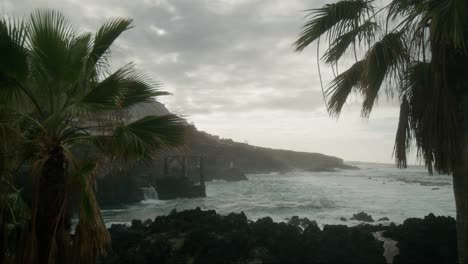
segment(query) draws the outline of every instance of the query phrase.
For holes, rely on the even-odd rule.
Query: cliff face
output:
[[[98,199],[107,206],[136,201],[142,199],[140,188],[155,184],[156,179],[163,176],[163,157],[167,155],[187,155],[204,157],[204,176],[207,181],[218,179],[231,181],[247,179],[244,174],[279,172],[284,172],[296,169],[320,171],[325,170],[331,170],[335,168],[346,168],[342,159],[317,153],[310,153],[273,149],[254,146],[248,144],[236,142],[230,139],[222,139],[216,136],[197,130],[195,126],[187,124],[187,131],[186,144],[176,149],[168,150],[160,159],[156,159],[150,166],[139,166],[126,171],[124,175],[117,177],[111,172],[107,175],[100,178],[98,188]],[[143,104],[133,108],[128,115],[129,120],[139,119],[147,115],[161,115],[170,113],[163,104],[155,102]]]
[[[324,155],[325,154],[316,153],[298,152],[286,150],[263,148],[261,150],[271,156],[275,159],[287,165],[289,169],[293,169],[316,170],[325,169],[342,168],[344,163],[342,159],[336,157]]]
[[[233,166],[239,168],[247,173],[257,173],[282,172],[297,169],[311,170],[341,168],[343,165],[343,160],[338,158],[317,153],[308,153],[274,149],[259,147],[233,141],[229,139],[219,139],[219,137],[210,135],[204,132],[197,131],[195,127],[189,128],[189,135],[185,149],[181,151],[189,154],[205,156],[208,164],[212,163],[222,167],[228,167]]]
[[[229,139],[225,139],[197,130],[195,126],[188,125],[186,145],[175,150],[169,151],[172,155],[176,154],[185,155],[195,155],[204,156],[206,168],[209,172],[232,167],[238,168],[247,173],[263,173],[289,171],[294,169],[315,170],[343,168],[343,160],[339,158],[317,153],[313,153],[299,152],[259,147],[233,141]],[[131,111],[132,118],[140,118],[148,114],[156,115],[170,113],[162,103],[154,102],[141,105]],[[217,178],[222,176],[211,175],[208,172],[208,177]]]

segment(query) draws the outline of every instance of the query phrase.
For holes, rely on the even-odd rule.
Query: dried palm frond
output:
[[[94,263],[96,259],[96,256],[105,256],[110,246],[110,236],[102,219],[102,216],[95,195],[95,174],[98,166],[92,162],[88,162],[79,166],[73,177],[75,180],[79,181],[80,190],[79,222],[76,228],[73,243],[73,255],[70,263]]]
[[[456,98],[442,85],[440,75],[434,74],[433,65],[430,63],[418,62],[408,68],[404,76],[404,87],[403,94],[408,99],[410,127],[415,140],[419,155],[424,159],[431,173],[435,170],[439,172],[447,173],[451,173],[456,161],[459,151],[458,137],[459,125],[457,118]]]

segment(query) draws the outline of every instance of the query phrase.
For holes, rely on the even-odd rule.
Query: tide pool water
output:
[[[406,219],[412,217],[423,217],[431,212],[437,215],[444,215],[455,216],[455,207],[451,177],[444,175],[429,175],[423,167],[417,166],[402,170],[396,168],[392,165],[366,164],[356,164],[361,170],[342,170],[334,172],[310,172],[298,171],[282,174],[273,173],[269,174],[248,175],[249,181],[235,182],[215,181],[206,183],[207,198],[180,199],[165,201],[150,199],[119,209],[102,211],[106,224],[119,223],[127,223],[134,219],[153,219],[157,216],[168,214],[172,209],[181,210],[192,209],[198,207],[205,209],[213,209],[222,214],[242,211],[252,220],[268,216],[275,221],[283,221],[295,215],[317,221],[319,225],[330,224],[337,224],[356,225],[358,221],[350,220],[353,214],[363,211],[373,216],[376,220],[383,217],[388,217],[392,222],[401,223]],[[339,219],[346,218],[346,222]]]

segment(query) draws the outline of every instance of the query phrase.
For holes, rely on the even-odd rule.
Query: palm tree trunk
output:
[[[42,173],[39,184],[39,193],[36,226],[36,232],[38,243],[38,264],[48,264],[51,259],[58,263],[66,263],[66,251],[68,246],[65,244],[70,230],[70,216],[67,202],[66,201],[65,160],[62,148],[59,146],[54,146],[48,153],[49,157],[43,166]]]
[[[468,153],[468,147],[465,147],[465,163],[462,170],[458,173],[454,173],[454,181],[453,183],[456,203],[457,215],[456,219],[457,221],[457,232],[458,254],[459,264],[468,264],[468,160],[466,160]]]
[[[461,264],[468,264],[468,94],[464,94],[461,98],[461,110],[462,133],[460,136],[460,142],[462,146],[461,153],[457,168],[454,169],[453,176],[453,183],[457,214],[456,218],[457,222],[458,263]]]
[[[458,254],[458,258],[459,264],[468,264],[468,92],[468,83],[466,80],[468,72],[468,49],[466,48],[460,53],[459,53],[457,65],[460,72],[457,72],[457,77],[461,80],[459,86],[463,94],[461,101],[462,116],[463,124],[462,146],[463,146],[461,158],[461,164],[460,173],[454,172],[453,178],[454,184],[453,182],[456,203],[457,215],[457,232]],[[468,33],[468,4],[465,3],[464,8],[465,6],[464,12],[465,16],[464,25],[465,37]]]

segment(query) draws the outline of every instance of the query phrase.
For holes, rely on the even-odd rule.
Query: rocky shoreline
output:
[[[302,263],[348,263],[371,264],[388,263],[389,255],[395,264],[412,263],[456,263],[456,243],[455,220],[449,217],[429,215],[422,219],[410,218],[400,225],[391,224],[386,226],[381,224],[375,225],[363,224],[352,227],[341,225],[325,225],[321,230],[315,221],[292,217],[289,223],[275,223],[269,216],[251,222],[243,213],[224,215],[217,214],[214,210],[204,211],[199,208],[180,212],[172,211],[168,216],[160,216],[153,220],[134,220],[131,226],[113,224],[109,230],[112,237],[112,249],[109,255],[101,260],[101,264],[133,263],[137,264],[150,263]],[[392,240],[398,249],[397,252],[389,252],[388,247],[392,245]]]

